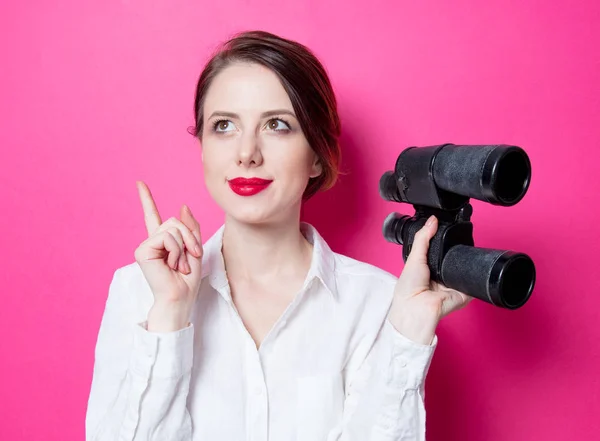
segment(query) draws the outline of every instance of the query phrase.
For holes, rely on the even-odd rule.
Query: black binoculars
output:
[[[526,254],[514,251],[474,247],[473,225],[470,221],[473,210],[468,198],[473,198],[501,206],[513,206],[523,198],[529,187],[531,176],[531,166],[529,158],[522,148],[509,145],[464,145],[445,144],[425,147],[410,147],[402,151],[397,159],[394,171],[384,172],[379,183],[380,196],[385,200],[413,204],[415,211],[414,217],[392,212],[383,222],[383,235],[387,241],[402,245],[404,262],[408,258],[416,233],[432,214],[438,218],[438,230],[431,240],[427,258],[431,278],[449,287],[499,307],[516,309],[524,305],[530,297],[535,283],[535,267],[531,258]]]

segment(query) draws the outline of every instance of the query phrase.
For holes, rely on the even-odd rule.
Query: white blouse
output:
[[[95,362],[86,417],[86,440],[235,441],[312,441],[425,440],[424,383],[437,342],[437,334],[430,346],[419,344],[401,335],[387,319],[397,278],[381,269],[333,252],[313,226],[303,222],[300,230],[314,246],[311,265],[303,287],[264,339],[258,349],[243,324],[232,301],[221,252],[223,225],[204,245],[203,272],[199,295],[188,328],[163,334],[145,330],[146,315],[153,303],[153,295],[137,262],[118,268],[112,279],[95,349]]]

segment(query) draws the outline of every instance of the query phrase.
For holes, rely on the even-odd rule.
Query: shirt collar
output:
[[[305,280],[304,287],[311,282],[314,278],[318,279],[333,297],[337,295],[334,270],[335,255],[327,243],[314,226],[306,222],[300,222],[300,230],[305,237],[313,246],[313,250],[311,264]],[[221,250],[224,228],[223,224],[208,240],[203,247],[204,255],[202,273],[202,278],[208,277],[208,280],[211,286],[220,292],[228,285],[223,258]],[[229,291],[227,291],[228,300],[231,300]]]

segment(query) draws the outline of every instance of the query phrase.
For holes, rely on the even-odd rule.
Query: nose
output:
[[[255,167],[261,165],[263,160],[261,152],[259,138],[253,133],[246,133],[241,137],[237,160],[237,165],[245,167]]]

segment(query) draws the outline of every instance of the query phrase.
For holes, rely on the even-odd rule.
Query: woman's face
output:
[[[227,215],[246,223],[284,222],[298,215],[304,191],[310,178],[321,174],[321,167],[314,152],[308,143],[295,116],[291,101],[276,75],[269,69],[258,64],[233,63],[215,77],[207,92],[204,103],[204,123],[201,141],[203,166],[206,184],[210,194]],[[236,178],[259,178],[271,182],[264,186],[233,185]]]

